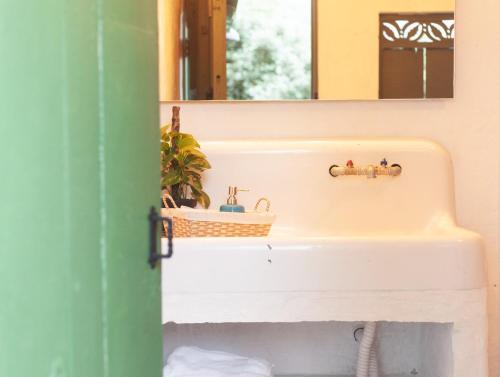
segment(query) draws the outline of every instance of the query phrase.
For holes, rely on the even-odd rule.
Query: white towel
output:
[[[169,357],[163,372],[163,377],[272,377],[272,365],[265,360],[253,359],[218,351],[211,351],[205,350],[195,347],[179,347]]]

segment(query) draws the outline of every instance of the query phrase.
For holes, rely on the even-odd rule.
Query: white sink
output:
[[[239,238],[175,239],[175,258],[163,267],[166,278],[164,288],[166,292],[243,292],[284,291],[359,290],[471,289],[484,287],[483,263],[480,238],[474,233],[459,228],[455,228],[441,234],[388,235],[376,236],[300,237]]]
[[[249,294],[254,306],[259,306],[258,293],[300,293],[344,291],[467,290],[482,288],[485,284],[484,263],[481,238],[475,233],[458,227],[455,220],[452,165],[448,155],[440,146],[428,141],[412,139],[341,139],[337,140],[299,141],[294,140],[207,142],[201,144],[213,167],[206,176],[205,185],[215,207],[224,202],[228,185],[251,188],[251,193],[240,193],[239,201],[250,208],[262,196],[268,197],[278,218],[268,238],[197,238],[175,239],[174,257],[162,264],[164,309],[164,322],[171,320],[182,321],[182,313],[176,311],[176,307],[204,310],[202,299],[194,305],[185,305],[188,300],[205,295],[220,295],[222,304],[234,294]],[[382,176],[374,179],[358,176],[331,177],[328,171],[331,164],[344,165],[347,160],[353,160],[356,165],[378,164],[382,158],[402,166],[402,175],[395,177]]]

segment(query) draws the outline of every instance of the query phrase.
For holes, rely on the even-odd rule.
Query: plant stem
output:
[[[172,109],[172,131],[176,132],[180,132],[180,107],[178,106],[173,106]]]

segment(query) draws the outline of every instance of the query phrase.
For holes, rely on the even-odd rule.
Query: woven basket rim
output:
[[[174,217],[173,228],[174,237],[186,238],[189,237],[264,237],[268,235],[271,228],[272,224],[249,224],[235,223],[221,222],[205,221],[191,220],[183,218],[178,218]],[[164,227],[166,232],[168,227],[166,222],[164,222]]]

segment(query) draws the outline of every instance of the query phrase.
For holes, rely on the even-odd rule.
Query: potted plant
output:
[[[161,184],[162,190],[167,190],[175,202],[179,206],[186,206],[194,208],[198,204],[205,208],[209,208],[210,202],[209,196],[203,190],[201,179],[202,172],[211,168],[206,156],[199,150],[200,146],[193,136],[189,134],[179,132],[177,128],[169,125],[161,128]]]

